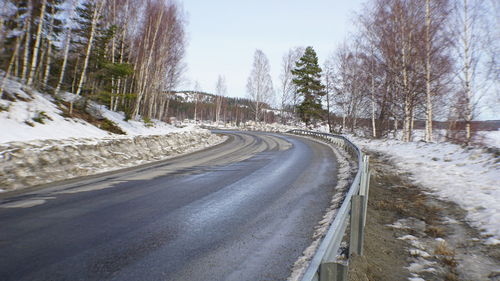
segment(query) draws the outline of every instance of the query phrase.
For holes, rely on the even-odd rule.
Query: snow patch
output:
[[[353,137],[354,142],[365,149],[382,153],[389,156],[401,173],[411,173],[411,180],[445,200],[451,200],[467,211],[467,220],[487,237],[487,243],[497,244],[500,237],[500,164],[498,157],[478,147],[462,147],[458,145],[448,143],[402,142],[394,140],[371,140]],[[397,224],[390,227],[402,227]]]

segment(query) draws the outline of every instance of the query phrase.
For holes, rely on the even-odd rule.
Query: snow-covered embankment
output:
[[[156,120],[143,121],[139,120],[126,120],[123,113],[110,111],[106,107],[89,101],[86,110],[99,116],[98,120],[103,120],[117,128],[125,135],[120,135],[106,131],[103,127],[64,113],[67,108],[61,101],[76,100],[76,96],[70,93],[62,94],[59,101],[52,95],[39,92],[14,80],[6,80],[4,96],[0,99],[0,161],[0,192],[17,189],[104,172],[160,160],[201,149],[220,143],[225,140],[225,137],[215,135],[206,130],[191,126],[178,127]]]
[[[451,200],[467,211],[467,219],[470,224],[480,230],[485,237],[486,244],[499,245],[500,240],[500,164],[498,156],[489,152],[484,148],[476,147],[463,147],[449,143],[404,142],[393,140],[370,140],[352,137],[355,142],[365,149],[385,154],[395,165],[401,174],[409,173],[411,180],[445,200]]]
[[[224,141],[223,137],[212,134],[206,130],[198,130],[189,132],[172,133],[165,135],[118,137],[98,139],[60,140],[42,140],[25,143],[21,142],[0,143],[0,187],[5,190],[10,190],[48,183],[83,176],[90,175],[165,159],[188,152],[199,150]]]

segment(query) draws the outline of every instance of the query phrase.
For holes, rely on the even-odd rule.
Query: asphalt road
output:
[[[311,242],[314,227],[321,218],[334,191],[336,167],[334,155],[329,147],[304,138],[266,133],[234,132],[222,132],[229,136],[228,141],[210,149],[165,161],[112,173],[67,182],[0,197],[0,280],[274,280],[286,280],[294,262]]]

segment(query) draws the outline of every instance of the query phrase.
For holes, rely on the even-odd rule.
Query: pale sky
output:
[[[187,52],[185,61],[188,67],[185,77],[190,83],[179,88],[192,89],[195,80],[200,83],[202,90],[213,93],[218,75],[225,75],[229,96],[245,97],[246,93],[246,82],[251,70],[253,55],[256,49],[261,49],[269,59],[271,66],[271,72],[275,88],[278,86],[282,55],[290,48],[298,46],[311,46],[316,50],[321,64],[348,35],[348,31],[353,31],[351,18],[355,12],[359,12],[364,1],[358,0],[266,0],[241,1],[229,0],[185,0],[181,2],[187,15],[188,22],[187,26],[188,40]]]

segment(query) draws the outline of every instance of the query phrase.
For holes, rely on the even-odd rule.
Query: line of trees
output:
[[[223,76],[219,76],[218,82],[216,84],[216,92],[224,94],[224,95],[215,95],[199,91],[179,91],[169,96],[170,100],[171,108],[169,116],[174,117],[178,120],[192,119],[202,123],[206,122],[227,123],[232,123],[236,125],[255,120],[254,101],[246,98],[237,98],[225,96],[226,91],[225,80]],[[277,121],[277,117],[274,112],[267,103],[262,104],[260,113],[263,121],[272,123]]]
[[[500,99],[500,74],[498,60],[500,48],[498,12],[499,6],[496,0],[418,0],[374,0],[366,3],[365,8],[354,20],[357,31],[346,40],[325,61],[321,70],[317,64],[317,59],[305,70],[304,64],[313,62],[312,48],[292,48],[283,55],[278,92],[281,121],[286,123],[289,116],[300,118],[307,124],[321,119],[326,120],[330,130],[357,132],[362,129],[373,137],[384,137],[401,132],[403,141],[412,141],[415,127],[424,124],[426,141],[433,141],[435,120],[446,120],[448,125],[447,136],[450,140],[467,143],[472,141],[474,120],[488,102],[497,112]],[[271,84],[267,59],[261,50],[257,50],[254,57],[254,63],[247,87],[247,92],[257,108],[261,100],[270,100],[273,95]]]
[[[354,19],[359,31],[341,45],[325,63],[326,74],[324,80],[332,94],[329,101],[336,106],[336,112],[343,116],[342,128],[347,128],[353,131],[357,128],[356,122],[361,118],[371,119],[370,132],[373,137],[382,137],[391,132],[395,133],[401,128],[404,141],[411,141],[415,120],[425,120],[425,141],[433,141],[433,119],[448,120],[450,132],[457,123],[462,123],[464,130],[449,136],[467,142],[471,142],[473,129],[471,125],[480,110],[479,103],[482,98],[489,98],[498,103],[498,96],[494,96],[494,87],[498,85],[499,78],[498,67],[491,67],[491,63],[498,62],[499,38],[491,39],[495,31],[498,35],[498,15],[490,11],[499,10],[495,1],[403,0],[375,0],[369,2],[363,11]]]
[[[92,99],[108,105],[111,110],[124,111],[128,117],[136,118],[140,115],[148,118],[165,119],[169,101],[168,96],[179,83],[184,69],[183,59],[185,51],[185,21],[183,12],[176,1],[152,0],[0,0],[0,66],[5,75],[0,82],[0,93],[8,77],[18,77],[28,85],[49,90],[56,94],[61,91],[71,91],[85,100]]]

